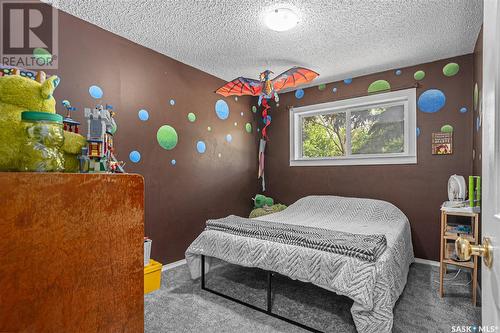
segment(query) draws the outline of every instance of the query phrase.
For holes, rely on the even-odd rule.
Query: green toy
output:
[[[281,211],[287,208],[288,207],[282,204],[276,204],[271,206],[263,208],[256,208],[252,210],[249,216],[249,218],[254,218],[274,213]]]
[[[274,205],[274,201],[272,198],[259,194],[258,194],[253,198],[254,202],[254,207],[257,208],[261,208],[265,206],[272,206]]]

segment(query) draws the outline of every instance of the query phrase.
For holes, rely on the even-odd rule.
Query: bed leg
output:
[[[201,255],[201,289],[205,290],[205,256],[203,255]]]
[[[267,312],[270,313],[272,312],[272,272],[268,271],[267,274]]]

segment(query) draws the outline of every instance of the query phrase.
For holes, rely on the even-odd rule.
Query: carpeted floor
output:
[[[189,276],[188,268],[184,265],[163,273],[161,289],[145,296],[145,331],[153,333],[166,332],[205,332],[209,333],[234,332],[256,332],[260,333],[271,332],[297,333],[306,331],[287,323],[205,291],[201,291],[199,279],[192,281]],[[439,273],[437,267],[419,264],[412,264],[407,285],[394,310],[394,332],[451,332],[452,325],[468,325],[480,324],[480,307],[473,308],[470,298],[470,286],[449,286],[453,284],[466,284],[471,276],[467,273],[463,272],[447,284],[445,297],[441,299],[438,294],[438,286]],[[351,300],[306,283],[295,281],[279,275],[273,278],[274,301],[273,312],[327,332],[356,332],[350,313]],[[266,274],[262,270],[241,267],[220,262],[207,276],[207,286],[265,309],[266,291]],[[446,278],[452,278],[456,274],[449,273]]]

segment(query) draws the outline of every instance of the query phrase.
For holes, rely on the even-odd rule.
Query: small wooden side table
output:
[[[461,234],[461,236],[467,239],[472,244],[478,244],[479,234],[479,213],[465,212],[447,211],[441,210],[441,235],[440,258],[440,287],[439,291],[442,298],[444,295],[444,276],[448,265],[453,265],[473,270],[472,271],[472,302],[476,307],[477,293],[477,282],[478,260],[477,255],[472,257],[471,261],[463,262],[453,260],[450,255],[454,253],[454,242],[459,236],[459,234],[455,232],[450,232],[448,226],[448,216],[460,216],[469,217],[471,220],[471,227],[472,235],[467,235]]]

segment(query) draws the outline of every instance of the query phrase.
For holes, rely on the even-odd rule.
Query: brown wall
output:
[[[478,126],[478,122],[481,123],[480,119],[482,118],[481,97],[483,74],[483,62],[482,58],[483,54],[483,33],[482,28],[477,40],[474,51],[473,76],[473,81],[474,85],[477,84],[478,88],[478,99],[477,108],[474,109],[473,116],[473,129],[474,133],[473,138],[473,148],[475,152],[475,156],[473,164],[473,175],[481,175],[482,161],[481,163],[482,155],[482,126]]]
[[[280,95],[280,107],[273,109],[266,159],[267,194],[282,202],[289,204],[304,196],[314,194],[326,194],[374,198],[390,201],[400,208],[408,217],[412,227],[413,243],[416,256],[420,258],[439,260],[439,210],[441,203],[447,199],[447,181],[451,174],[469,175],[472,171],[472,105],[473,55],[467,55],[458,57],[401,69],[401,76],[395,75],[395,71],[388,71],[371,75],[355,78],[350,85],[339,82],[329,83],[323,91],[315,87],[307,88],[302,99],[296,99],[293,92]],[[434,88],[442,90],[446,97],[446,104],[439,112],[430,114],[417,111],[417,125],[420,129],[420,135],[417,139],[418,164],[412,165],[289,167],[289,114],[286,107],[309,105],[337,100],[361,94],[365,94],[370,83],[379,79],[386,79],[393,88],[415,84],[413,74],[418,70],[424,70],[426,75],[417,91],[417,97],[427,89]],[[454,126],[454,154],[445,156],[431,155],[431,132],[439,132],[441,127],[446,124]],[[460,71],[453,77],[443,76],[442,68],[449,62],[457,62],[460,66]],[[461,107],[466,107],[469,111],[465,113],[458,112]],[[332,87],[337,87],[337,93],[332,92]]]
[[[126,171],[143,175],[145,179],[145,204],[146,220],[145,233],[153,239],[152,258],[164,263],[182,259],[186,248],[202,230],[207,218],[226,216],[230,213],[242,215],[248,214],[251,207],[251,198],[257,189],[256,181],[256,152],[255,135],[244,132],[245,122],[253,122],[249,98],[225,99],[230,107],[230,118],[224,121],[217,118],[214,109],[214,104],[220,97],[213,92],[225,82],[217,78],[131,42],[60,11],[59,20],[59,69],[50,73],[61,76],[61,83],[55,93],[59,114],[64,111],[59,102],[66,98],[79,110],[74,113],[76,119],[82,121],[84,107],[92,107],[97,103],[89,96],[88,87],[94,84],[99,85],[104,91],[103,103],[112,104],[117,112],[116,118],[118,129],[115,139],[118,158],[127,162]],[[168,151],[160,147],[156,139],[156,132],[164,123],[173,126],[179,135],[178,145],[172,150]],[[127,158],[132,150],[141,152],[142,160],[135,165]],[[202,155],[195,150],[197,140],[205,140],[208,150]],[[145,122],[140,121],[137,114],[140,109],[148,109],[150,119]],[[187,121],[188,112],[196,113],[197,118],[194,123]],[[226,134],[231,134],[233,138],[232,144],[225,141]],[[175,107],[168,104],[171,98],[176,99]],[[177,165],[171,166],[171,159],[176,159]],[[210,133],[207,129],[208,125],[213,129]],[[95,200],[107,200],[97,196]]]

